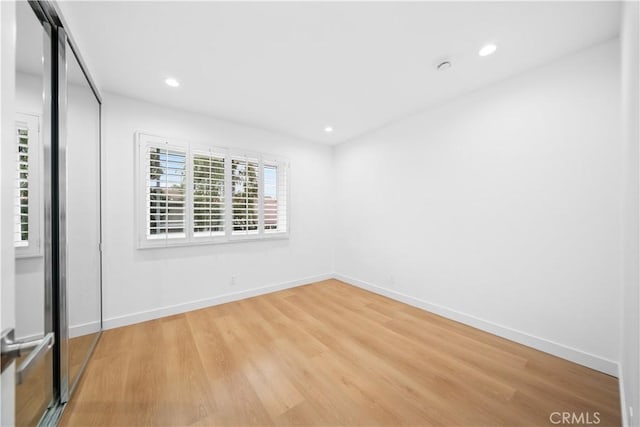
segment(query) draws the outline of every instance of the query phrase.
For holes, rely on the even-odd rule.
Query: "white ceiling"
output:
[[[414,112],[594,44],[618,36],[620,7],[618,2],[222,2],[111,2],[91,1],[66,3],[63,9],[73,15],[73,33],[86,52],[92,71],[103,90],[278,131],[302,138],[331,144],[341,142]],[[476,50],[491,40],[498,45],[497,53],[488,57],[479,57]],[[435,65],[442,59],[450,59],[454,66],[446,72],[436,72]],[[176,77],[182,84],[176,90],[162,82],[168,76]],[[326,125],[334,126],[334,133],[326,134],[323,130]]]
[[[18,1],[16,4],[16,70],[19,72],[29,74],[33,76],[43,76],[43,47],[44,45],[43,28],[30,6],[26,1]],[[67,78],[69,82],[88,87],[90,87],[75,57],[72,54],[67,70]]]

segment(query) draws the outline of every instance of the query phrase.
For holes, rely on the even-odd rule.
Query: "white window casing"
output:
[[[289,216],[288,205],[289,200],[288,187],[288,180],[289,176],[287,163],[273,159],[263,158],[263,188],[264,194],[263,199],[263,211],[262,216],[264,224],[264,230],[265,234],[274,234],[287,233]]]
[[[165,138],[145,134],[140,136],[137,153],[137,170],[138,240],[140,247],[148,247],[167,246],[173,243],[188,243],[188,229],[189,225],[187,209],[188,204],[187,177],[188,149],[180,143],[171,141]]]
[[[272,156],[240,150],[193,143],[137,132],[136,137],[136,200],[137,248],[146,248],[221,243],[245,240],[258,240],[288,237],[289,215],[289,161]]]

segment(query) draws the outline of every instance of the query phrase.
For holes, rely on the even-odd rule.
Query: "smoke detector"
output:
[[[452,65],[450,61],[443,61],[436,66],[436,69],[439,71],[444,71],[452,67]]]

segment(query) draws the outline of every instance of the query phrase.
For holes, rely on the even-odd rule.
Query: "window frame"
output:
[[[249,241],[289,239],[290,215],[290,168],[289,161],[283,157],[260,153],[254,151],[225,147],[179,139],[162,137],[149,132],[137,131],[135,135],[135,185],[136,245],[138,249],[206,245],[232,243]],[[164,146],[186,152],[185,178],[186,186],[186,194],[185,237],[150,239],[147,236],[148,207],[146,197],[146,151],[149,146],[155,147]],[[194,159],[196,155],[208,153],[224,156],[224,234],[208,236],[197,236],[194,230]],[[257,158],[258,168],[258,233],[241,235],[233,233],[233,213],[232,160],[239,157]],[[278,166],[278,175],[283,174],[286,178],[284,191],[286,200],[285,212],[286,226],[282,231],[264,231],[264,218],[263,169],[265,163]]]
[[[39,257],[43,256],[43,217],[41,214],[43,207],[42,194],[41,190],[43,185],[43,176],[42,172],[43,168],[41,152],[42,151],[41,116],[35,113],[19,112],[16,113],[15,122],[16,137],[17,133],[18,124],[25,124],[29,132],[28,151],[28,176],[27,180],[28,186],[28,238],[26,246],[18,246],[14,235],[14,242],[15,258],[26,258]],[[18,160],[17,141],[15,141],[16,167],[16,173],[18,173],[19,167],[17,163]],[[17,186],[14,186],[14,200],[18,199]],[[36,138],[32,140],[31,135],[36,134]],[[14,218],[14,233],[16,230],[15,218]],[[16,175],[15,180],[19,179]]]
[[[137,235],[137,239],[139,247],[160,247],[171,246],[174,244],[184,244],[188,242],[188,228],[190,225],[189,216],[185,211],[184,224],[184,237],[178,237],[149,239],[147,235],[148,210],[147,199],[147,188],[146,184],[147,178],[146,168],[147,164],[142,162],[146,160],[146,149],[149,147],[172,149],[179,151],[185,151],[185,186],[188,186],[189,179],[187,175],[188,171],[186,164],[189,160],[189,152],[185,148],[180,141],[151,134],[142,134],[137,138],[138,142],[136,152],[136,170],[137,174],[136,185],[136,201],[138,222],[137,227],[138,231]],[[190,202],[189,191],[185,191],[185,210]]]
[[[228,207],[229,190],[228,173],[227,169],[228,157],[227,150],[219,147],[213,147],[205,144],[191,143],[186,143],[188,146],[188,156],[187,163],[190,167],[187,168],[187,178],[188,186],[187,197],[189,201],[188,209],[189,215],[188,215],[190,223],[187,235],[190,244],[201,244],[224,243],[228,237],[228,228],[227,219],[230,214]],[[206,236],[195,236],[193,220],[195,215],[193,209],[194,202],[193,185],[193,167],[195,155],[204,153],[207,152],[214,155],[221,155],[224,159],[224,232],[222,235]]]
[[[257,166],[258,200],[258,224],[256,233],[248,233],[242,234],[233,232],[233,183],[231,173],[230,174],[231,179],[230,180],[231,189],[230,193],[231,197],[230,203],[231,215],[230,231],[229,240],[232,241],[255,240],[261,238],[264,233],[261,215],[263,211],[263,189],[261,184],[262,176],[262,165],[261,154],[245,150],[228,150],[228,158],[231,166],[233,161],[242,158],[256,160]],[[232,171],[232,167],[230,167],[230,172]]]
[[[264,212],[264,201],[265,203],[264,193],[260,199],[261,207],[260,219],[262,224],[262,230],[265,235],[278,235],[282,233],[288,233],[290,221],[290,180],[289,163],[275,156],[263,155],[260,162],[260,168],[261,174],[263,174],[265,165],[276,167],[276,195],[277,208],[276,219],[278,228],[274,231],[268,231],[264,226],[265,213]],[[284,231],[280,231],[280,201],[282,197],[285,203],[284,214],[285,221]],[[281,192],[283,187],[279,185],[280,180],[285,180],[284,189],[284,198]],[[261,176],[263,185],[261,190],[264,192],[264,178]]]

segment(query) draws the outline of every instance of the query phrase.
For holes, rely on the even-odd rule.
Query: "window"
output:
[[[187,152],[167,145],[162,147],[149,145],[145,149],[147,217],[148,222],[147,231],[147,239],[163,239],[184,238],[186,226],[186,164]]]
[[[232,191],[233,235],[254,235],[258,233],[259,223],[259,164],[258,159],[254,158],[240,157],[232,157]]]
[[[265,160],[263,163],[263,187],[264,201],[263,220],[265,233],[278,233],[287,229],[287,193],[286,168],[276,161],[269,161]]]
[[[18,113],[16,117],[16,168],[14,214],[14,244],[17,257],[41,256],[40,219],[39,213],[40,209],[40,170],[39,155],[40,149],[39,118],[35,115]]]
[[[259,154],[193,144],[145,134],[137,133],[138,155],[138,247],[149,247],[212,243],[248,239],[287,237],[287,162]]]
[[[221,153],[194,152],[192,156],[193,192],[193,228],[194,236],[201,237],[225,236],[225,156]]]

